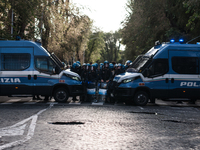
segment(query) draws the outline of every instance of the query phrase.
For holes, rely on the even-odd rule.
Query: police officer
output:
[[[118,70],[118,64],[115,64],[114,67],[114,76]]]
[[[89,82],[92,86],[93,89],[94,87],[96,92],[97,89],[96,85],[97,87],[97,82],[98,78],[96,70],[96,65],[94,64],[93,63],[90,67],[90,68],[88,76]],[[97,99],[94,99],[94,97],[96,94],[95,92],[95,95],[89,95],[90,102],[91,101],[97,102]]]
[[[76,72],[76,63],[73,63],[70,69],[72,72]]]
[[[92,64],[92,66],[90,66],[89,74],[88,77],[89,81],[94,82],[98,81],[97,80],[97,76],[95,64]]]
[[[89,72],[87,64],[85,62],[82,67],[81,78],[83,82],[89,81],[88,80],[88,70]]]
[[[75,72],[81,76],[82,68],[81,70],[81,66],[78,62],[76,65],[76,69]]]
[[[117,66],[117,70],[115,72],[115,76],[125,72],[126,71],[122,69],[122,64],[120,62]]]
[[[89,76],[88,78],[89,70],[89,68],[87,64],[85,62],[82,67],[81,77],[84,90],[84,95],[83,95],[80,97],[81,101],[86,101],[87,97],[87,85]]]
[[[96,73],[97,77],[96,81],[98,82],[100,79],[100,66],[96,63],[95,62],[94,66]]]
[[[71,68],[71,72],[72,71],[80,75],[81,77],[81,67],[79,63],[75,62],[75,64],[74,62]],[[75,101],[77,101],[76,96],[73,96],[72,100]]]
[[[80,65],[81,67],[81,65],[80,61],[76,61],[76,63]]]
[[[131,63],[133,62],[129,60],[127,60],[125,64],[125,69],[128,69],[129,68]]]
[[[110,69],[109,68],[109,63],[110,62],[106,61],[104,62],[104,66],[101,71],[100,76],[101,82],[106,82],[108,85],[108,83],[112,78],[112,73]],[[106,97],[106,102],[109,102],[110,101],[109,97],[110,98],[109,92]]]
[[[112,75],[110,81],[108,82],[107,89],[108,87],[107,93],[107,97],[109,101],[110,102],[114,102],[114,98],[112,96],[111,98],[111,93],[113,90],[113,80],[115,76],[116,66],[115,69],[113,63],[111,63],[109,64],[109,68],[111,71]]]
[[[109,68],[109,62],[107,61],[105,61],[103,67],[102,65],[102,69],[100,75],[101,82],[107,82],[107,83],[111,80],[112,76],[111,70]]]
[[[102,63],[100,63],[100,73],[101,71],[104,67],[104,64]]]

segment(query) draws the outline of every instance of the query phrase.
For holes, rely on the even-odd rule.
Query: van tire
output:
[[[61,102],[62,103],[67,101],[69,97],[69,94],[67,90],[63,88],[57,88],[59,89],[55,90],[54,94],[54,98],[56,102]]]
[[[140,106],[144,106],[148,103],[149,97],[147,93],[143,91],[141,91],[137,92],[134,96],[134,99],[133,100],[134,104]]]

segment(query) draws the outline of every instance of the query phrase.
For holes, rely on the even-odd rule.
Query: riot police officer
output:
[[[125,64],[125,69],[128,69],[129,68],[131,63],[133,62],[129,60],[127,60]]]
[[[89,68],[88,64],[84,63],[82,67],[81,77],[84,90],[84,96],[83,94],[80,98],[81,101],[86,101],[87,97],[87,86],[89,78],[88,80],[89,76],[88,77],[89,72]]]
[[[110,62],[106,61],[104,62],[104,66],[101,71],[100,76],[101,82],[106,82],[107,83],[107,87],[110,85],[108,84],[109,82],[110,81],[112,80],[112,73],[110,69],[109,68],[109,63]],[[111,94],[107,93],[106,98],[106,102],[109,102],[110,100],[110,95]],[[109,93],[109,90],[108,91]]]
[[[126,71],[122,69],[122,64],[119,63],[117,66],[117,70],[115,72],[115,76],[125,72]]]
[[[80,75],[81,77],[81,67],[79,63],[75,62],[75,64],[74,62],[70,70]],[[77,101],[76,96],[73,96],[72,100],[75,101]]]
[[[101,71],[100,76],[101,82],[107,82],[107,83],[111,80],[112,76],[111,70],[109,68],[109,62],[107,61],[105,61]]]
[[[83,82],[89,81],[88,80],[88,70],[89,72],[87,64],[85,62],[82,67],[81,78]]]
[[[92,66],[90,66],[90,68],[88,76],[89,81],[94,82],[98,81],[97,80],[97,76],[95,64],[92,64]]]

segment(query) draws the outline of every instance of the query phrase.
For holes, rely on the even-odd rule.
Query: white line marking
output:
[[[99,102],[97,103],[93,102],[92,105],[103,105],[105,103],[103,102]]]
[[[54,105],[59,103],[57,102],[49,102],[47,103],[46,104]]]
[[[73,105],[73,104],[76,105],[80,105],[82,103],[80,102],[71,102],[68,104]]]
[[[138,108],[140,108],[142,110],[145,108],[138,106]]]
[[[6,103],[1,103],[1,105],[5,105],[14,104],[12,103],[8,103],[4,102]]]
[[[169,105],[167,103],[163,101],[160,101],[155,103],[158,105]]]
[[[8,134],[7,136],[10,135],[8,136],[13,136],[13,134],[9,134],[9,132],[12,131],[16,132],[16,134],[22,134],[22,131],[24,134],[24,130],[22,129],[25,129],[26,125],[25,123],[31,120],[31,123],[29,127],[28,132],[24,139],[20,140],[5,144],[0,146],[0,150],[2,150],[6,148],[12,147],[23,143],[27,141],[33,137],[35,129],[38,116],[39,115],[48,109],[52,107],[53,105],[52,103],[49,107],[49,108],[45,109],[44,109],[40,111],[36,114],[15,124],[14,125],[3,128],[0,129],[0,132],[3,136],[3,132],[4,134]]]
[[[22,103],[25,104],[36,104],[36,102],[24,102],[26,103]]]
[[[3,103],[0,104],[4,105],[13,104],[13,102],[17,102],[21,100],[22,99],[11,99]]]
[[[5,102],[6,103],[11,103],[20,101],[22,99],[11,99]]]
[[[12,136],[23,135],[24,133],[24,129],[25,131],[26,124],[22,125],[17,128],[6,129],[0,130],[0,136]]]

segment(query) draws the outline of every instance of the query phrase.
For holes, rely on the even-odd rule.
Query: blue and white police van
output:
[[[0,43],[0,95],[3,96],[29,96],[38,95],[54,97],[57,102],[66,102],[69,96],[77,96],[83,94],[83,89],[80,76],[76,73],[66,70],[64,65],[54,53],[50,54],[46,49],[41,46],[41,44],[36,42],[23,40],[14,41],[10,41],[2,40]]]
[[[127,102],[142,106],[146,105],[149,101],[155,102],[156,98],[160,99],[169,100],[195,100],[200,98],[200,44],[183,44],[182,41],[178,42],[171,40],[171,42],[167,43],[160,44],[160,43],[153,47],[146,53],[137,57],[131,66],[135,72],[127,72],[123,74],[118,75],[113,79],[115,87],[113,94],[115,98],[122,99],[126,99]]]

